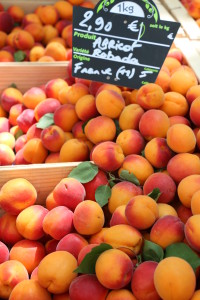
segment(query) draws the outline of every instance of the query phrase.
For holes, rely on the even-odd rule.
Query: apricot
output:
[[[58,152],[54,152],[50,153],[47,157],[46,156],[45,163],[56,163],[60,162],[59,155],[61,154]]]
[[[167,170],[169,174],[174,180],[177,184],[178,183],[184,178],[190,175],[196,174],[200,174],[200,161],[199,157],[194,154],[188,153],[179,153],[175,155],[169,160],[169,161],[167,165]]]
[[[72,28],[72,24],[68,24],[70,25],[65,26],[61,33],[61,37],[66,41],[66,46],[70,48],[72,48],[72,32],[73,34]]]
[[[113,119],[118,118],[120,115],[125,106],[125,102],[123,98],[118,92],[111,90],[109,90],[105,89],[97,93],[96,100],[96,106],[97,110],[102,116],[106,116]],[[101,89],[103,86],[100,87],[100,88]]]
[[[133,183],[126,181],[121,181],[123,182],[119,182],[114,185],[111,190],[111,195],[108,201],[108,208],[111,214],[113,214],[117,207],[121,206],[122,205],[126,205],[132,197],[143,194],[142,193],[142,189]]]
[[[45,216],[43,220],[42,225],[44,232],[49,235],[53,238],[57,240],[59,240],[69,233],[72,232],[73,226],[73,213],[71,210],[64,206],[59,206],[52,208]]]
[[[169,118],[165,112],[161,110],[155,109],[150,109],[147,111],[143,113],[139,122],[139,128],[140,132],[145,139],[149,141],[150,140],[156,137],[165,138],[170,125],[169,120]]]
[[[35,42],[33,37],[28,31],[24,30],[20,29],[22,30],[17,31],[15,35],[14,36],[14,45],[16,49],[21,50],[30,50],[33,46]]]
[[[87,122],[87,123],[84,129],[86,137],[94,144],[97,144],[101,142],[110,141],[114,140],[116,133],[116,127],[114,122],[110,117],[104,116],[98,116],[94,118],[93,118]]]
[[[155,189],[158,188],[161,194],[159,197],[157,202],[160,203],[168,203],[173,201],[175,197],[176,193],[176,185],[173,179],[168,175],[164,173],[158,172],[156,173],[154,173],[148,177],[143,186],[143,191],[144,195],[148,195],[150,193]]]
[[[98,94],[104,90],[109,91],[107,90],[111,91],[114,91],[118,93],[120,95],[122,95],[122,91],[121,88],[113,84],[105,83],[103,83],[97,90],[95,96],[97,97]]]
[[[185,231],[185,237],[187,242],[190,246],[193,249],[199,252],[200,251],[199,234],[199,221],[200,217],[199,214],[195,214],[195,215],[190,216],[185,224],[184,233]]]
[[[86,143],[80,139],[72,138],[68,140],[61,146],[59,158],[60,162],[67,162],[84,161],[88,160],[89,156],[89,149]]]
[[[0,197],[0,204],[1,206],[5,211],[10,213],[16,215],[24,209],[35,203],[37,198],[37,192],[34,186],[27,180],[23,178],[18,178],[14,179],[11,179],[4,183],[2,187],[1,186]]]
[[[38,241],[32,241],[27,239],[23,239],[14,244],[10,250],[10,260],[16,260],[20,262],[24,265],[30,275],[34,269],[38,266],[40,262],[45,256],[46,255],[44,245]]]
[[[145,85],[139,88],[139,89],[137,92],[136,98],[136,102],[144,109],[146,110],[149,109],[155,109],[160,107],[164,102],[164,93],[161,87],[155,83],[149,83]]]
[[[1,105],[5,111],[9,112],[12,106],[19,103],[22,103],[23,97],[22,93],[17,89],[15,88],[9,87],[5,89],[4,89],[1,95]]]
[[[109,289],[119,289],[124,287],[129,283],[130,283],[133,271],[133,265],[131,260],[129,256],[125,253],[117,249],[109,249],[100,254],[100,255],[97,259],[95,266],[95,270],[98,281],[105,287]],[[114,265],[114,270],[113,268]]]
[[[39,121],[39,119],[43,116],[48,113],[54,113],[56,109],[60,107],[61,106],[60,102],[56,99],[52,98],[46,98],[46,99],[37,104],[35,108],[34,109],[34,115],[36,120]]]
[[[124,160],[124,156],[122,148],[117,144],[113,142],[109,141],[106,141],[96,145],[92,152],[91,157],[92,155],[92,159],[97,166],[105,171],[114,171],[118,170],[121,166]]]
[[[23,154],[24,158],[27,162],[36,164],[43,163],[45,160],[48,154],[48,150],[43,146],[42,141],[42,140],[38,138],[34,138],[27,141],[27,142],[24,146],[23,150]]]
[[[125,211],[125,215],[130,225],[140,230],[142,230],[150,228],[155,222],[158,218],[158,210],[157,203],[150,197],[146,195],[138,195],[130,199],[126,206]]]
[[[195,274],[192,268],[188,262],[181,258],[177,257],[167,257],[160,261],[154,273],[154,284],[157,292],[162,299],[171,300],[171,299],[178,300],[180,299],[185,300],[190,300],[195,290],[196,281]]]
[[[23,239],[22,235],[18,232],[16,225],[16,220],[17,216],[13,215],[10,214],[5,212],[1,217],[0,220],[0,231],[1,241],[10,246]]]
[[[104,300],[108,298],[106,296],[108,292],[108,289],[99,282],[97,278],[94,274],[83,274],[72,280],[72,281],[69,288],[69,296],[71,300],[87,300],[90,298],[91,294],[95,295],[95,300]]]
[[[6,11],[0,11],[0,31],[2,31],[8,34],[9,33],[10,33],[14,26],[14,20],[10,14]]]
[[[200,100],[200,96],[195,99],[194,100],[191,104],[190,108],[189,113],[190,118],[194,125],[198,127],[200,126],[199,118],[200,118],[199,112]]]
[[[23,135],[18,138],[17,141],[23,136],[24,136],[24,142],[25,140],[24,144],[25,146],[25,143],[29,140],[33,139],[34,138],[40,138],[42,130],[41,128],[36,127],[37,125],[37,123],[34,123],[28,130],[26,134],[27,135]]]
[[[85,189],[83,185],[76,179],[72,178],[68,177],[70,178],[65,178],[60,181],[55,187],[53,191],[53,196],[55,200],[58,205],[63,205],[67,207],[73,211],[79,203],[83,201],[85,197]]]
[[[31,23],[24,27],[24,30],[30,33],[33,37],[35,42],[42,42],[42,41],[44,37],[44,33],[43,26],[38,23]]]
[[[199,214],[199,200],[200,190],[197,190],[193,195],[191,201],[191,211],[193,215]]]
[[[79,98],[75,105],[75,109],[78,116],[80,120],[86,121],[97,116],[98,114],[97,107],[96,109],[95,99],[93,95],[88,95],[90,94],[83,96]]]
[[[15,139],[13,135],[11,133],[7,132],[1,132],[0,135],[0,144],[3,144],[8,146],[12,149],[14,149],[15,143]]]
[[[169,161],[173,156],[174,154],[167,144],[166,138],[156,137],[146,143],[144,150],[144,154],[146,159],[150,162],[152,166],[159,169],[160,168],[166,168]]]
[[[130,225],[122,224],[118,224],[106,229],[103,233],[103,242],[106,243],[110,244],[113,248],[115,248],[119,249],[127,254],[131,257],[135,257],[140,251],[142,246],[143,240],[142,235],[139,230],[135,228]],[[94,242],[94,238],[92,241]]]
[[[194,86],[198,85],[198,81],[195,74],[194,73],[190,67],[181,65],[171,76],[170,85],[171,92],[172,91],[177,92],[183,95],[186,95],[187,91],[193,86]]]
[[[42,42],[43,45],[45,46],[54,38],[59,36],[59,33],[57,28],[50,24],[45,25],[43,26],[44,36]]]
[[[155,243],[162,247],[164,249],[168,246],[174,243],[182,242],[184,238],[184,224],[178,217],[170,215],[166,215],[158,219],[151,228],[150,233],[150,240]]]
[[[142,116],[144,112],[143,108],[139,105],[134,103],[126,106],[124,108],[121,113],[119,117],[119,125],[121,129],[121,130],[132,129],[138,130],[139,128],[139,123]]]
[[[27,136],[28,135],[24,134],[22,135],[16,140],[15,145],[15,151],[17,155],[17,152],[23,148],[27,141]]]
[[[132,129],[126,129],[119,133],[116,139],[116,143],[120,145],[122,149],[125,156],[132,154],[140,154],[144,148],[145,146],[145,141],[143,137],[140,133],[139,131]]]
[[[23,104],[19,103],[17,104],[15,104],[10,108],[9,113],[9,123],[13,126],[17,125],[17,118],[22,112],[25,108],[25,106]]]
[[[5,117],[0,117],[0,132],[9,132],[10,131],[10,127],[9,120]]]
[[[200,290],[199,289],[195,291],[191,299],[192,300],[199,300],[200,298]]]
[[[24,15],[22,22],[22,26],[23,28],[29,24],[32,23],[42,24],[40,19],[39,17],[36,13],[30,12],[32,13],[28,13]]]
[[[181,63],[177,58],[173,57],[167,56],[164,61],[163,65],[167,67],[170,72],[170,75],[174,73],[180,66],[181,68]]]
[[[21,23],[25,14],[24,10],[23,9],[23,8],[18,5],[12,5],[8,7],[7,12],[11,15],[15,22],[20,23]]]
[[[108,295],[106,299],[109,300],[136,300],[135,296],[132,294],[130,290],[123,288],[121,289],[115,290],[111,290]]]
[[[60,43],[56,41],[52,41],[50,42],[49,42],[45,49],[44,54],[44,56],[48,56],[52,57],[55,61],[66,61],[67,51],[65,47]]]
[[[179,48],[175,47],[171,48],[170,47],[169,53],[168,51],[167,57],[173,57],[177,59],[182,63],[183,58],[183,54],[181,50]]]
[[[100,231],[102,228],[104,224],[105,220],[104,213],[102,209],[98,203],[94,201],[90,200],[85,200],[77,205],[74,211],[73,222],[75,228],[78,233],[82,235],[91,235],[96,233]],[[88,220],[90,220],[89,225],[88,227]]]
[[[70,253],[77,259],[81,250],[87,245],[88,245],[88,241],[81,235],[77,233],[73,233],[73,232],[65,235],[58,243],[56,247],[56,251],[66,251]]]
[[[73,5],[69,2],[64,1],[60,0],[55,3],[54,2],[54,6],[58,12],[61,19],[63,19],[72,20],[73,12]]]
[[[101,185],[108,185],[108,180],[106,174],[106,173],[101,170],[98,170],[98,172],[94,178],[90,181],[86,183],[83,183],[84,189],[85,187],[86,194],[85,198],[89,200],[94,200],[95,202],[95,193],[97,188]]]
[[[23,94],[23,99],[22,101],[25,106],[30,109],[35,109],[36,106],[41,102],[46,99],[46,95],[42,88],[34,87],[33,87],[29,89]]]
[[[170,74],[169,74],[161,69],[160,72],[159,72],[155,82],[155,84],[159,85],[162,89],[164,93],[167,93],[169,90],[170,78]]]
[[[154,283],[154,274],[156,269],[158,265],[158,263],[154,261],[145,261],[140,264],[137,267],[134,271],[133,274],[131,282],[131,289],[136,299],[145,300],[160,300],[160,297],[157,292]]]
[[[27,280],[28,278],[28,273],[26,269],[22,263],[16,260],[9,260],[0,264],[0,287],[1,285],[0,293],[0,297],[4,299],[8,299],[9,298],[12,291],[16,285],[22,281]]]
[[[12,165],[15,159],[15,154],[14,152],[8,145],[4,144],[0,144],[0,164],[1,166]]]
[[[168,117],[175,116],[185,116],[187,113],[189,109],[189,107],[188,103],[186,99],[182,94],[175,92],[166,92],[164,96],[164,101],[162,105],[161,105],[159,109],[165,112],[168,116]]]
[[[67,292],[72,281],[77,275],[77,273],[73,272],[77,267],[77,261],[75,257],[70,253],[66,251],[55,251],[45,256],[40,263],[38,267],[38,281],[41,286],[51,293],[53,293],[57,294]]]
[[[76,122],[79,120],[75,110],[75,106],[72,104],[68,104],[70,103],[62,105],[55,110],[54,115],[54,119],[55,125],[59,126],[60,127],[65,131],[71,131]]]
[[[166,203],[157,203],[158,207],[159,218],[160,218],[166,215],[172,215],[180,218],[181,220],[180,216],[178,216],[176,209],[171,205],[170,205]]]
[[[172,150],[173,151],[177,153],[182,153],[186,152],[191,153],[194,151],[196,144],[196,138],[194,133],[192,129],[188,126],[184,124],[174,124],[168,129],[166,139],[167,139],[167,143],[168,145]]]
[[[192,208],[187,207],[182,204],[179,204],[177,208],[176,209],[178,216],[183,223],[185,224],[187,222],[188,218],[192,216],[193,215],[191,209]]]
[[[179,183],[177,189],[178,196],[181,203],[186,207],[190,208],[191,206],[191,200],[193,195],[196,191],[200,189],[200,175],[196,174],[192,174],[194,175],[190,175],[182,179]]]
[[[78,101],[81,98],[89,94],[88,86],[82,83],[75,83],[65,88],[64,89],[64,94],[61,88],[58,97],[59,101],[64,104],[65,103],[69,103],[75,105]]]
[[[55,125],[52,125],[42,130],[40,137],[43,145],[47,150],[54,152],[59,152],[62,146],[65,142],[65,135],[63,130],[59,127]]]
[[[134,175],[135,175],[141,185],[145,184],[144,183],[150,175],[154,173],[154,170],[152,166],[147,159],[139,155],[135,154],[132,154],[125,157],[120,169],[119,170],[119,175],[124,170],[125,170]]]
[[[86,255],[86,254],[90,253],[93,248],[99,245],[97,243],[93,244],[95,243],[91,244],[92,243],[85,245],[80,251],[78,255],[78,265],[80,265],[80,264]]]
[[[36,123],[36,120],[34,114],[34,110],[32,109],[27,108],[23,110],[17,118],[16,120],[19,127],[23,132],[24,133],[26,133],[31,126],[35,123]]]
[[[22,299],[27,300],[37,300],[41,299],[46,300],[51,300],[51,294],[44,288],[39,284],[37,280],[31,279],[27,279],[22,281],[14,287],[10,295],[10,300],[18,300]]]
[[[31,240],[38,240],[44,236],[43,225],[43,221],[48,212],[48,210],[42,206],[40,205],[33,205],[26,208],[18,214],[16,221],[16,227],[19,233],[25,238]]]
[[[186,98],[188,102],[190,106],[194,100],[198,97],[200,96],[200,85],[196,85],[191,87],[190,87],[187,92],[185,98],[186,96]]]
[[[35,45],[37,46],[32,46],[34,47],[30,50],[29,55],[29,59],[32,63],[33,62],[37,61],[44,56],[44,52],[45,48],[41,45]]]
[[[58,13],[55,7],[53,6],[55,5],[45,5],[43,6],[42,6],[39,12],[39,17],[42,23],[46,25],[53,25],[58,21],[59,17]]]
[[[46,83],[45,88],[45,92],[47,96],[47,98],[54,98],[58,100],[58,95],[60,90],[63,88],[68,86],[67,82],[64,79],[58,78],[50,80]]]
[[[5,50],[0,50],[0,62],[13,62],[14,60],[14,59],[13,55],[9,52]]]
[[[113,226],[121,224],[129,224],[125,214],[126,205],[124,204],[125,205],[121,205],[116,208],[112,214],[110,218],[109,226]]]
[[[7,35],[4,31],[0,31],[0,49],[1,49],[5,46],[6,46]]]
[[[191,127],[191,123],[190,120],[185,117],[181,116],[171,116],[170,118],[169,116],[170,126],[171,126],[175,124],[184,124],[189,126],[190,127]]]
[[[0,249],[1,253],[0,260],[0,264],[2,264],[4,262],[9,260],[9,250],[7,246],[2,242],[0,240]]]

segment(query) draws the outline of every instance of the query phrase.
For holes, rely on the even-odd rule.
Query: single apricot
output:
[[[144,109],[146,110],[149,109],[155,109],[160,107],[164,102],[164,93],[161,87],[155,83],[149,83],[145,85],[141,86],[137,92],[136,99],[137,103]]]
[[[185,153],[183,152],[191,153],[194,151],[196,144],[196,138],[194,133],[192,129],[188,126],[184,124],[175,124],[171,126],[170,126],[167,132],[166,138],[168,146],[175,152],[178,153]]]
[[[85,161],[89,159],[89,149],[87,145],[84,141],[74,138],[67,140],[62,146],[60,150],[60,153],[59,158],[60,162],[70,162],[81,161]]]
[[[35,164],[42,163],[43,163],[48,155],[48,150],[43,146],[42,141],[42,140],[38,138],[34,138],[27,141],[27,142],[24,147],[23,152],[24,159],[28,162]]]
[[[190,264],[185,260],[181,258],[177,257],[167,257],[159,262],[154,274],[154,284],[157,291],[159,295],[162,299],[169,300],[173,299],[176,300],[187,300],[191,299],[192,295],[194,294],[196,283],[196,279],[195,274]]]
[[[185,116],[187,113],[189,109],[189,107],[188,103],[186,99],[182,94],[175,92],[166,92],[164,96],[164,101],[160,108],[159,109],[165,112],[168,116],[168,117],[175,116]]]

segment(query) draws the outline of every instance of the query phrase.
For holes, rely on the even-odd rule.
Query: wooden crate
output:
[[[50,79],[60,78],[64,79],[68,77],[67,71],[68,61],[64,62],[43,63],[35,62],[28,62],[18,63],[14,62],[8,63],[0,63],[0,93],[1,95],[2,91],[13,83],[16,84],[17,88],[23,93],[33,86],[39,86],[47,83]]]
[[[161,0],[163,4],[168,10],[170,13],[175,19],[176,20],[181,23],[182,27],[184,30],[188,38],[192,40],[200,39],[200,29],[195,20],[191,17],[186,9],[179,0]]]
[[[54,0],[20,0],[14,1],[12,0],[2,0],[0,1],[4,8],[4,9],[8,9],[9,6],[14,5],[14,4],[19,6],[23,9],[26,14],[29,13],[33,13],[36,8],[41,5],[50,5],[55,3],[56,2],[58,1]]]
[[[37,200],[37,204],[45,205],[45,200],[48,195],[55,187],[59,183],[61,179],[66,178],[71,171],[77,166],[78,166],[79,162],[75,162],[71,163],[61,163],[43,164],[39,164],[10,166],[0,167],[0,190],[3,184],[12,179],[19,178],[25,178],[33,184],[37,191],[38,195]],[[0,209],[0,214],[1,216],[4,210]]]

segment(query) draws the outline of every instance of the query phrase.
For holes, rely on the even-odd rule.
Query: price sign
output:
[[[73,11],[73,36],[72,75],[76,77],[118,85],[137,89],[147,83],[155,81],[178,30],[180,23],[160,20],[159,12],[154,2],[150,0],[135,0],[131,1],[109,0],[103,0],[98,3],[93,10],[78,6],[74,6]]]

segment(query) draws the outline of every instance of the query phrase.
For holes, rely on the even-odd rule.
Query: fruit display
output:
[[[71,58],[72,36],[72,27],[73,5],[78,5],[92,8],[95,6],[92,2],[84,0],[74,0],[66,1],[60,0],[54,3],[46,5],[39,5],[31,12],[25,12],[23,8],[17,4],[10,5],[7,9],[4,9],[3,1],[0,7],[0,62],[11,62],[15,61],[19,62],[28,61],[34,62],[37,61],[42,62],[63,61],[67,61]]]
[[[168,54],[155,83],[148,83],[137,90],[71,77],[71,60],[68,66],[68,77],[64,79],[56,78],[41,86],[33,86],[23,93],[15,86],[8,87],[2,91],[0,102],[0,166],[30,165],[50,165],[68,162],[77,162],[77,166],[72,169],[67,176],[58,181],[42,201],[38,201],[41,189],[36,187],[32,181],[22,177],[6,179],[0,190],[0,298],[11,300],[23,299],[86,300],[94,294],[96,300],[175,300],[194,300],[199,298],[199,268],[200,264],[199,223],[200,163],[199,159],[200,139],[199,121],[200,85],[194,72],[187,64],[180,50],[173,45]],[[43,186],[45,175],[39,179]]]

